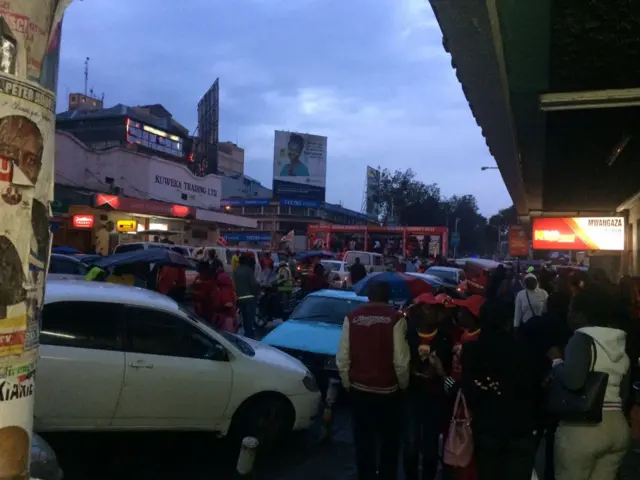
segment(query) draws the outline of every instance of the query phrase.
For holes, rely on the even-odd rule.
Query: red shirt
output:
[[[463,332],[458,342],[454,345],[452,367],[451,372],[451,376],[456,382],[461,380],[462,376],[461,354],[463,345],[470,341],[474,341],[479,337],[480,329],[470,332],[463,328]]]

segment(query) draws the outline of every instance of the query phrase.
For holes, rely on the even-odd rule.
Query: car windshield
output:
[[[341,267],[341,262],[335,261],[322,261],[321,264],[327,269],[333,271],[340,271]]]
[[[365,302],[354,298],[341,298],[318,296],[307,296],[294,310],[290,316],[291,319],[306,320],[310,320],[329,323],[342,324],[346,315],[354,309]]]
[[[255,351],[248,342],[244,341],[240,336],[224,331],[215,328],[206,322],[196,314],[180,306],[181,311],[191,319],[202,326],[206,329],[214,332],[222,336],[244,354],[251,357],[255,356]]]
[[[428,269],[426,273],[437,277],[443,280],[448,283],[452,284],[456,284],[457,282],[456,276],[455,272],[451,271],[443,270],[432,269]]]

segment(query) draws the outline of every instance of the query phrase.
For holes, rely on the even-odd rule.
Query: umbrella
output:
[[[184,256],[176,252],[165,249],[157,249],[137,250],[103,257],[91,263],[92,266],[100,268],[104,270],[109,268],[127,265],[138,264],[155,264],[163,266],[169,266],[180,267],[190,269],[195,269],[195,264]]]
[[[295,257],[298,261],[304,260],[309,258],[316,257],[323,259],[334,259],[336,255],[332,252],[319,250],[311,250],[307,251],[298,252]]]
[[[83,253],[79,250],[71,247],[55,247],[52,249],[52,253],[67,255],[72,255],[79,254]]]
[[[375,283],[387,283],[391,289],[390,300],[408,300],[421,294],[435,291],[436,287],[432,286],[426,279],[398,272],[381,272],[379,273],[373,273],[361,280],[353,286],[354,292],[360,296],[367,296],[369,286]]]

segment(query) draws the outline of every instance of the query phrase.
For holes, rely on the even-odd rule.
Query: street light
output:
[[[494,170],[495,168],[495,170],[499,169],[499,167],[483,166],[481,168],[482,171],[490,170]]]

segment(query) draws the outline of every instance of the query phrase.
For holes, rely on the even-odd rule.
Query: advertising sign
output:
[[[116,231],[121,233],[125,233],[136,232],[138,224],[136,220],[118,220],[116,223]]]
[[[203,96],[199,102],[197,107],[198,117],[198,139],[196,145],[196,156],[195,161],[192,165],[192,170],[196,176],[205,176],[217,173],[219,114],[219,79],[217,79]]]
[[[325,201],[327,157],[327,137],[314,135],[280,131],[276,131],[274,141],[274,175],[273,186],[274,196],[297,200]]]
[[[79,229],[92,229],[94,225],[94,215],[74,215],[72,218],[72,224],[74,228]]]
[[[509,228],[508,238],[509,244],[509,255],[512,257],[520,257],[529,255],[529,241],[525,232],[524,228],[520,225],[511,225]]]
[[[533,223],[533,248],[543,250],[568,250],[591,251],[624,251],[625,239],[625,229],[623,217],[577,217],[575,218],[534,218]]]
[[[0,0],[0,334],[0,370],[4,376],[0,381],[0,449],[3,453],[0,465],[0,478],[29,478],[29,459],[31,448],[35,362],[38,356],[38,339],[41,309],[43,304],[46,272],[51,242],[49,227],[54,184],[55,96],[60,44],[60,20],[70,0]]]
[[[117,210],[125,212],[172,217],[186,218],[195,216],[195,208],[184,206],[147,200],[143,200],[106,194],[97,194],[95,198],[95,207]]]
[[[221,192],[221,177],[211,174],[204,176],[197,176],[191,173],[189,169],[182,165],[156,158],[153,169],[148,179],[148,186],[146,191],[153,197],[162,201],[178,204],[185,204],[197,207],[216,210],[220,208]]]
[[[366,192],[366,211],[367,215],[379,215],[379,206],[376,200],[380,187],[381,171],[367,165]]]

